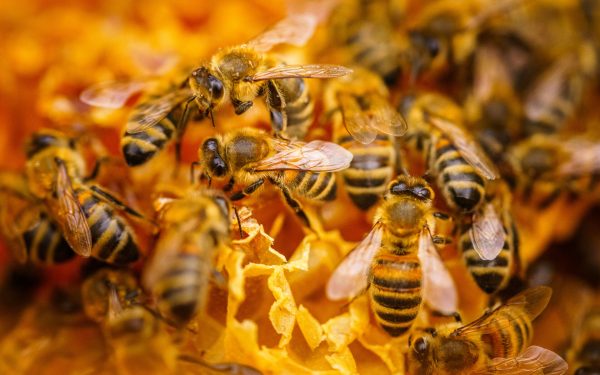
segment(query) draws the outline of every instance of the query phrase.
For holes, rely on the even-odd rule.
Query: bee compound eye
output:
[[[414,346],[413,346],[416,353],[420,356],[424,356],[425,352],[427,351],[428,347],[427,341],[422,337],[421,337],[414,341]]]
[[[219,79],[212,75],[210,75],[209,78],[209,90],[213,99],[220,99],[223,95],[224,88],[223,84]]]
[[[406,183],[403,182],[399,182],[391,186],[390,192],[393,194],[400,194],[406,191],[407,191],[408,187]]]
[[[431,57],[434,57],[438,55],[440,48],[440,46],[438,40],[434,38],[428,38],[426,43],[427,49]]]

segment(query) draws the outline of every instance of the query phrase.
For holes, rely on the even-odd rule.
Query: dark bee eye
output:
[[[210,168],[213,172],[213,176],[214,175],[218,177],[223,176],[225,175],[227,170],[225,162],[217,155],[216,157],[211,160]]]
[[[431,193],[429,189],[425,187],[418,187],[414,189],[414,193],[419,197],[426,199],[430,199],[431,197]]]
[[[390,190],[392,194],[400,194],[408,190],[408,186],[404,182],[400,182],[398,183],[393,185]]]
[[[213,75],[209,75],[208,79],[208,83],[209,91],[210,92],[213,99],[220,99],[223,95],[224,88],[222,82],[214,76]]]
[[[439,52],[440,47],[437,39],[433,38],[428,38],[426,43],[427,49],[431,57],[436,57]]]
[[[416,353],[419,357],[424,357],[428,347],[427,341],[422,337],[420,337],[414,342],[414,346],[413,346]]]
[[[217,152],[218,148],[218,143],[216,139],[214,138],[210,138],[206,140],[203,145],[203,151],[206,152]]]

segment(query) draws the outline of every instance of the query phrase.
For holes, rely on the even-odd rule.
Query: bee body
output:
[[[515,224],[511,217],[503,220],[504,238],[502,249],[495,259],[490,260],[482,259],[475,249],[468,226],[463,227],[459,240],[459,247],[462,253],[462,257],[466,265],[477,284],[484,292],[491,294],[503,289],[508,285],[517,260],[519,242]],[[505,215],[511,216],[507,212]]]
[[[378,135],[376,139],[371,143],[367,145],[362,144],[353,140],[351,136],[341,136],[336,142],[353,153],[353,159],[349,168],[342,172],[342,176],[345,184],[345,188],[353,202],[360,208],[365,210],[375,204],[383,194],[387,185],[391,179],[395,171],[396,153],[390,136],[386,135]]]
[[[461,155],[457,148],[444,136],[435,139],[431,152],[432,169],[435,173],[438,185],[441,189],[446,202],[454,212],[473,212],[483,201],[485,196],[486,181]]]
[[[178,119],[171,113],[156,124],[141,132],[133,133],[125,132],[121,139],[121,144],[122,150],[126,163],[130,166],[137,166],[146,163],[167,145],[173,138],[177,131],[176,126]]]
[[[38,220],[26,231],[23,234],[23,238],[27,251],[28,259],[32,262],[38,264],[50,264],[61,263],[72,259],[75,255],[65,240],[56,224],[44,213],[40,213]]]
[[[271,121],[276,133],[282,133],[287,137],[294,139],[302,139],[306,134],[314,118],[314,102],[311,97],[308,86],[304,80],[300,78],[290,78],[269,82],[268,87],[270,88],[267,100],[271,109]],[[276,92],[283,100],[278,100],[274,97]],[[286,120],[284,124],[284,115]]]
[[[115,213],[113,208],[107,203],[100,199],[87,188],[82,186],[75,189],[75,193],[83,209],[91,233],[92,243],[92,256],[106,262],[118,265],[124,265],[135,261],[140,257],[140,252],[134,238],[133,231],[125,221]]]
[[[146,285],[156,297],[159,310],[164,316],[178,324],[186,324],[204,307],[208,292],[208,284],[213,266],[213,258],[219,247],[227,243],[229,239],[229,206],[222,204],[222,197],[208,193],[187,195],[167,205],[162,213],[163,219],[163,229],[158,241],[154,257],[145,272]]]
[[[419,258],[415,254],[399,255],[384,253],[376,256],[370,270],[370,283],[369,294],[372,310],[379,325],[392,336],[399,336],[406,332],[411,326],[419,311],[421,303],[421,285],[422,273]],[[414,249],[418,244],[409,244]],[[407,251],[406,247],[400,251]],[[416,237],[418,242],[418,233]]]

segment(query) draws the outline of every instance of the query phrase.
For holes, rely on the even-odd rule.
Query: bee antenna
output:
[[[211,122],[214,129],[216,127],[214,119],[214,115],[211,107],[210,109],[209,107],[208,111],[209,117],[211,120]]]
[[[243,235],[241,223],[238,211],[236,207],[234,206],[233,206],[235,217],[236,215],[236,220],[237,220],[240,237],[242,240],[243,236]]]

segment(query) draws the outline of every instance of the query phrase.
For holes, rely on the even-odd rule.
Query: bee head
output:
[[[215,138],[210,138],[205,140],[202,146],[201,153],[202,153],[201,158],[202,158],[205,170],[209,177],[221,177],[226,175],[228,171],[228,167],[225,161],[222,157],[219,150],[219,141]]]
[[[51,147],[65,147],[75,149],[76,145],[75,140],[66,136],[66,135],[59,132],[47,129],[33,134],[26,145],[26,154],[29,158],[46,148]]]
[[[409,338],[410,356],[420,363],[426,363],[428,359],[430,348],[429,336],[435,336],[435,331],[434,331],[425,335],[416,337],[414,340],[412,336]]]
[[[191,88],[192,88],[196,95],[208,99],[212,104],[222,99],[224,95],[224,85],[222,81],[214,75],[206,67],[201,67],[192,72],[189,80]]]

